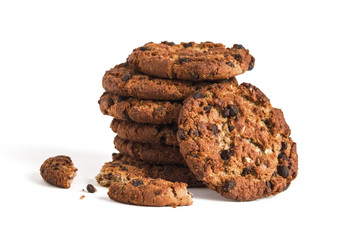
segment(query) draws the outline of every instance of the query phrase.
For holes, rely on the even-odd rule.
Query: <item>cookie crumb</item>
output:
[[[83,194],[80,198],[81,200],[85,198],[85,196]]]
[[[88,184],[86,188],[89,193],[94,193],[98,190],[91,184]]]

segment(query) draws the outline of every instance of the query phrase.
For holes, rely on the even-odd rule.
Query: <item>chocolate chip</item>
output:
[[[185,140],[186,139],[186,135],[184,131],[185,130],[179,129],[178,128],[177,135],[178,139],[181,141]]]
[[[187,63],[190,62],[191,59],[190,58],[182,57],[184,58],[179,58],[179,60],[178,60],[180,64],[185,63],[183,62]]]
[[[234,189],[236,185],[236,183],[234,179],[233,179],[229,181],[226,181],[222,189],[224,192],[229,192],[229,191]]]
[[[206,96],[201,92],[197,92],[193,95],[194,99],[203,98]]]
[[[142,180],[140,179],[136,179],[132,180],[131,184],[136,187],[140,186],[144,184]]]
[[[235,64],[234,63],[229,61],[230,62],[226,62],[227,65],[233,68],[235,67]]]
[[[199,78],[199,74],[196,72],[192,72],[194,73],[190,73],[190,78],[194,80]]]
[[[241,62],[242,60],[242,55],[240,54],[236,54],[232,56],[234,57],[236,61]]]
[[[160,139],[160,144],[166,144],[166,137],[165,136],[161,136]]]
[[[282,146],[280,151],[283,151],[287,149],[287,143],[286,142],[282,142]]]
[[[255,169],[252,167],[246,167],[248,168],[244,168],[241,174],[241,176],[245,176],[251,174],[251,175],[255,175]]]
[[[98,104],[100,104],[100,100],[98,100]]]
[[[58,168],[60,164],[57,162],[56,162],[54,166],[55,168],[55,170],[59,170],[59,168]]]
[[[115,104],[114,100],[111,98],[110,97],[107,101],[108,107],[110,107]]]
[[[139,50],[142,51],[147,51],[149,49],[146,47],[140,47]]]
[[[212,124],[212,131],[215,136],[218,136],[219,130],[216,124]]]
[[[238,108],[234,105],[229,105],[231,106],[228,106],[229,111],[229,115],[232,116],[236,116],[239,112]]]
[[[233,157],[234,153],[231,149],[228,150],[223,150],[221,153],[221,158],[224,160],[229,160],[232,155]]]
[[[124,116],[126,121],[132,121],[128,113],[126,112],[125,111]]]
[[[124,171],[128,171],[128,170],[125,166],[121,166],[121,170]]]
[[[174,46],[176,44],[173,42],[163,41],[160,43],[165,44],[170,46]]]
[[[212,108],[212,106],[210,105],[206,106],[202,109],[206,112],[205,113],[211,112],[210,111]]]
[[[86,188],[89,193],[93,193],[96,192],[96,188],[91,184],[88,184],[86,187]]]
[[[242,46],[244,45],[239,44],[235,44],[234,43],[233,48],[238,49],[246,49]]]
[[[277,172],[280,176],[284,178],[288,177],[289,173],[289,170],[286,166],[282,165],[277,167]]]
[[[210,72],[210,76],[213,77],[214,77],[215,73],[214,72]]]
[[[248,71],[251,71],[254,67],[255,58],[253,57],[251,57],[251,62],[249,64]]]
[[[122,78],[122,82],[123,80],[124,82],[129,80],[132,76],[132,75],[128,73]]]
[[[230,133],[235,127],[231,125],[228,125],[228,129]]]
[[[192,136],[197,137],[200,135],[199,131],[197,129],[193,129],[192,132]]]
[[[287,190],[291,183],[287,183],[285,187],[284,187],[282,191],[283,191]]]
[[[185,48],[192,47],[193,43],[194,42],[190,42],[188,43],[182,43],[183,47]]]
[[[273,187],[273,183],[270,181],[266,181],[265,183],[268,188],[272,189]]]
[[[224,108],[222,111],[222,116],[226,118],[229,117],[230,113],[228,108]]]
[[[278,160],[283,160],[288,161],[288,159],[286,155],[287,154],[281,153],[278,155]]]

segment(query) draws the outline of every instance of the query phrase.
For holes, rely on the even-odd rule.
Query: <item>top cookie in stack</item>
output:
[[[99,102],[102,113],[114,117],[110,128],[117,133],[114,142],[116,149],[125,156],[130,157],[139,162],[146,163],[147,168],[153,167],[167,169],[168,166],[180,172],[176,176],[184,176],[165,180],[184,182],[191,186],[200,186],[201,184],[188,168],[185,161],[181,155],[176,137],[178,117],[182,106],[182,101],[188,97],[201,98],[202,93],[198,90],[215,84],[232,87],[238,86],[235,76],[253,68],[255,60],[242,45],[236,44],[231,48],[227,48],[222,44],[207,42],[197,44],[193,42],[177,44],[166,41],[158,44],[151,42],[133,50],[126,62],[118,65],[106,72],[103,78],[103,87],[106,91],[101,97]],[[204,106],[204,111],[210,111],[210,106]]]

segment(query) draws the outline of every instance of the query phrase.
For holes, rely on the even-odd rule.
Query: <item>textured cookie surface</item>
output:
[[[72,161],[70,157],[61,155],[55,157],[51,157],[46,160],[45,161],[40,168],[40,173],[44,180],[49,183],[56,186],[64,188],[70,188],[72,180],[73,180],[76,175],[77,170],[74,166]]]
[[[117,119],[129,121],[129,120],[140,123],[165,124],[169,124],[177,122],[178,115],[182,104],[178,102],[162,101],[149,100],[145,100],[137,98],[123,98],[119,96],[105,92],[101,97],[99,101],[100,107],[101,112],[106,115],[109,115]]]
[[[107,187],[111,184],[118,181],[118,173],[122,168],[122,166],[127,165],[132,166],[132,171],[136,170],[138,174],[142,174],[141,176],[152,178],[156,179],[159,178],[169,181],[176,182],[182,182],[187,184],[191,187],[202,187],[204,186],[201,182],[196,179],[195,175],[191,172],[189,168],[184,166],[168,165],[156,165],[143,162],[130,157],[123,154],[119,154],[114,153],[112,162],[105,163],[96,178],[97,182],[102,186]]]
[[[112,120],[110,128],[122,139],[145,143],[160,144],[170,145],[177,146],[178,144],[176,136],[177,128],[176,124],[170,125],[148,124],[143,123],[139,123],[114,119]]]
[[[181,152],[190,168],[195,174],[202,181],[209,187],[227,198],[243,201],[252,200],[276,194],[286,189],[297,175],[298,163],[296,145],[289,136],[290,130],[284,118],[281,110],[272,107],[268,98],[257,88],[249,84],[244,83],[237,87],[232,86],[228,87],[214,85],[203,89],[185,100],[184,105],[179,117],[179,127],[177,135]]]
[[[193,42],[177,44],[171,42],[155,43],[150,42],[141,47],[134,49],[132,53],[128,58],[129,64],[137,70],[151,76],[163,78],[177,79],[197,81],[204,80],[214,80],[229,79],[248,70],[251,70],[254,66],[254,59],[242,45],[236,44],[231,48],[226,48],[223,44],[207,42],[198,44]]]
[[[118,65],[106,72],[102,80],[103,86],[106,92],[125,97],[132,97],[144,99],[161,100],[182,100],[195,92],[199,88],[213,83],[213,82],[205,81],[199,82],[175,80],[167,79],[153,78],[144,74],[137,72],[126,63]],[[233,77],[230,81],[236,81]]]
[[[185,160],[180,153],[179,147],[175,146],[162,145],[158,144],[153,145],[149,143],[140,143],[122,139],[117,135],[114,140],[114,144],[116,149],[120,152],[138,160],[142,160],[142,161],[154,164],[178,165],[182,165],[186,166]]]
[[[124,203],[148,206],[183,206],[192,204],[192,195],[187,190],[187,184],[184,183],[172,182],[161,179],[154,179],[149,177],[140,169],[134,166],[118,161],[112,161],[114,162],[104,164],[100,174],[96,177],[97,181],[102,185],[102,180],[106,175],[110,175],[113,180],[108,184],[109,188],[108,195],[113,200]]]

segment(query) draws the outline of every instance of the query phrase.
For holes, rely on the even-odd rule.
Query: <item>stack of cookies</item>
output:
[[[149,43],[132,51],[126,62],[118,65],[106,72],[103,78],[104,93],[99,100],[100,108],[103,114],[113,117],[110,128],[117,134],[114,140],[115,147],[120,153],[113,153],[113,161],[105,164],[96,178],[100,185],[109,187],[109,197],[117,201],[134,204],[154,206],[168,206],[191,205],[192,196],[185,187],[195,187],[206,186],[231,199],[244,200],[251,200],[275,194],[283,190],[297,174],[297,156],[296,169],[282,159],[295,159],[294,144],[289,137],[289,131],[281,112],[273,110],[266,96],[255,87],[249,84],[238,85],[235,76],[254,68],[254,59],[242,45],[236,44],[231,48],[209,42],[197,44],[193,42],[177,44],[165,41],[159,44]],[[282,170],[288,174],[279,174]],[[280,158],[279,152],[285,156]],[[271,178],[273,173],[278,176]]]

